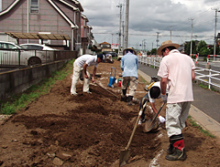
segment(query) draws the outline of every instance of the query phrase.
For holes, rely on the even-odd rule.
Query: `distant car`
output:
[[[111,53],[112,57],[117,57],[118,54],[115,52],[109,52],[110,55]]]
[[[48,58],[44,55],[40,53],[32,51],[27,51],[22,49],[21,47],[17,45],[12,42],[0,41],[0,65],[14,66],[21,65],[31,65],[40,64],[46,62],[47,62]]]
[[[122,59],[123,55],[123,51],[119,51],[117,59],[119,61]]]

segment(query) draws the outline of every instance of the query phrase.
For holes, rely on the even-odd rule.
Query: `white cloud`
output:
[[[172,31],[172,40],[179,43],[183,42],[191,39],[191,22],[193,25],[193,36],[198,36],[192,39],[205,40],[209,43],[213,43],[214,27],[214,19],[215,13],[214,9],[220,6],[220,0],[153,0],[130,0],[129,17],[129,46],[133,46],[135,47],[142,43],[144,39],[147,44],[147,48],[150,49],[156,46],[157,32],[159,32],[159,45],[165,40],[170,39],[170,34]],[[89,23],[93,28],[92,32],[94,33],[95,38],[98,43],[105,41],[111,43],[118,43],[118,35],[116,34],[119,30],[119,8],[116,6],[122,3],[123,7],[123,19],[124,21],[125,4],[127,0],[79,0],[84,9],[84,14],[89,18]],[[220,29],[220,24],[217,24],[217,33]],[[189,20],[193,18],[193,22]]]

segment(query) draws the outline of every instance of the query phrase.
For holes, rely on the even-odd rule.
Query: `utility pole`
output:
[[[124,45],[124,49],[128,47],[128,34],[129,20],[129,0],[126,0],[126,6],[125,21],[125,30]]]
[[[157,49],[159,46],[158,44],[159,40],[159,36],[160,32],[157,32],[157,41],[156,39],[157,45]]]
[[[215,11],[215,23],[214,36],[214,52],[213,53],[214,59],[215,61],[216,53],[216,35],[217,21],[217,12],[220,12],[218,9],[214,9]]]
[[[124,33],[125,35],[124,30],[124,21],[122,21],[122,33],[123,41],[122,39],[123,44],[122,42],[122,48],[124,49],[125,48],[124,41],[125,36]]]
[[[171,25],[170,34],[170,39],[172,42],[172,27]]]
[[[191,39],[190,52],[190,56],[192,56],[192,43],[193,29],[193,20],[195,20],[191,18],[190,21],[191,19]]]
[[[118,48],[118,53],[120,51],[121,47],[121,23],[122,9],[122,4],[118,4],[120,5],[116,6],[120,8],[120,15],[119,28],[119,42],[118,45],[119,43]]]
[[[112,45],[113,43],[113,34],[114,36],[113,32],[111,35],[112,35]]]

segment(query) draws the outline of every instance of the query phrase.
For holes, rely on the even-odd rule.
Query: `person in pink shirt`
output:
[[[182,130],[186,125],[185,123],[188,116],[189,111],[191,103],[194,99],[193,100],[193,95],[192,82],[195,78],[195,74],[194,69],[195,69],[195,65],[191,57],[185,54],[180,53],[177,49],[179,45],[169,40],[164,42],[163,42],[157,51],[158,55],[162,55],[164,56],[160,64],[157,76],[161,77],[160,85],[161,83],[161,91],[163,102],[167,102],[166,115],[166,128],[170,143],[167,152],[166,159],[172,161],[181,160],[185,160],[186,158],[184,139],[183,140]],[[168,83],[169,95],[166,95],[166,89]]]

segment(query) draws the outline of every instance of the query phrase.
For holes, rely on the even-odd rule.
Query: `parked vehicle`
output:
[[[50,47],[43,44],[28,43],[24,44],[20,44],[20,46],[22,49],[31,50],[57,50],[55,49]]]
[[[19,46],[11,42],[1,41],[0,42],[0,65],[8,65],[12,66],[25,65],[31,65],[40,64],[46,62],[47,62],[48,58],[44,55],[40,53],[33,51],[28,51],[24,50]]]
[[[52,61],[54,58],[54,51],[58,50],[56,49],[55,49],[45,45],[45,44],[29,43],[25,43],[27,44],[21,44],[20,47],[25,50],[27,50],[31,51],[29,50],[36,51],[39,55],[40,53],[43,58],[44,56],[44,60],[45,58],[48,63],[48,61]]]
[[[123,51],[119,51],[117,59],[119,61],[122,59],[123,55]]]
[[[109,52],[110,55],[111,53],[112,57],[117,57],[118,54],[115,52]]]

